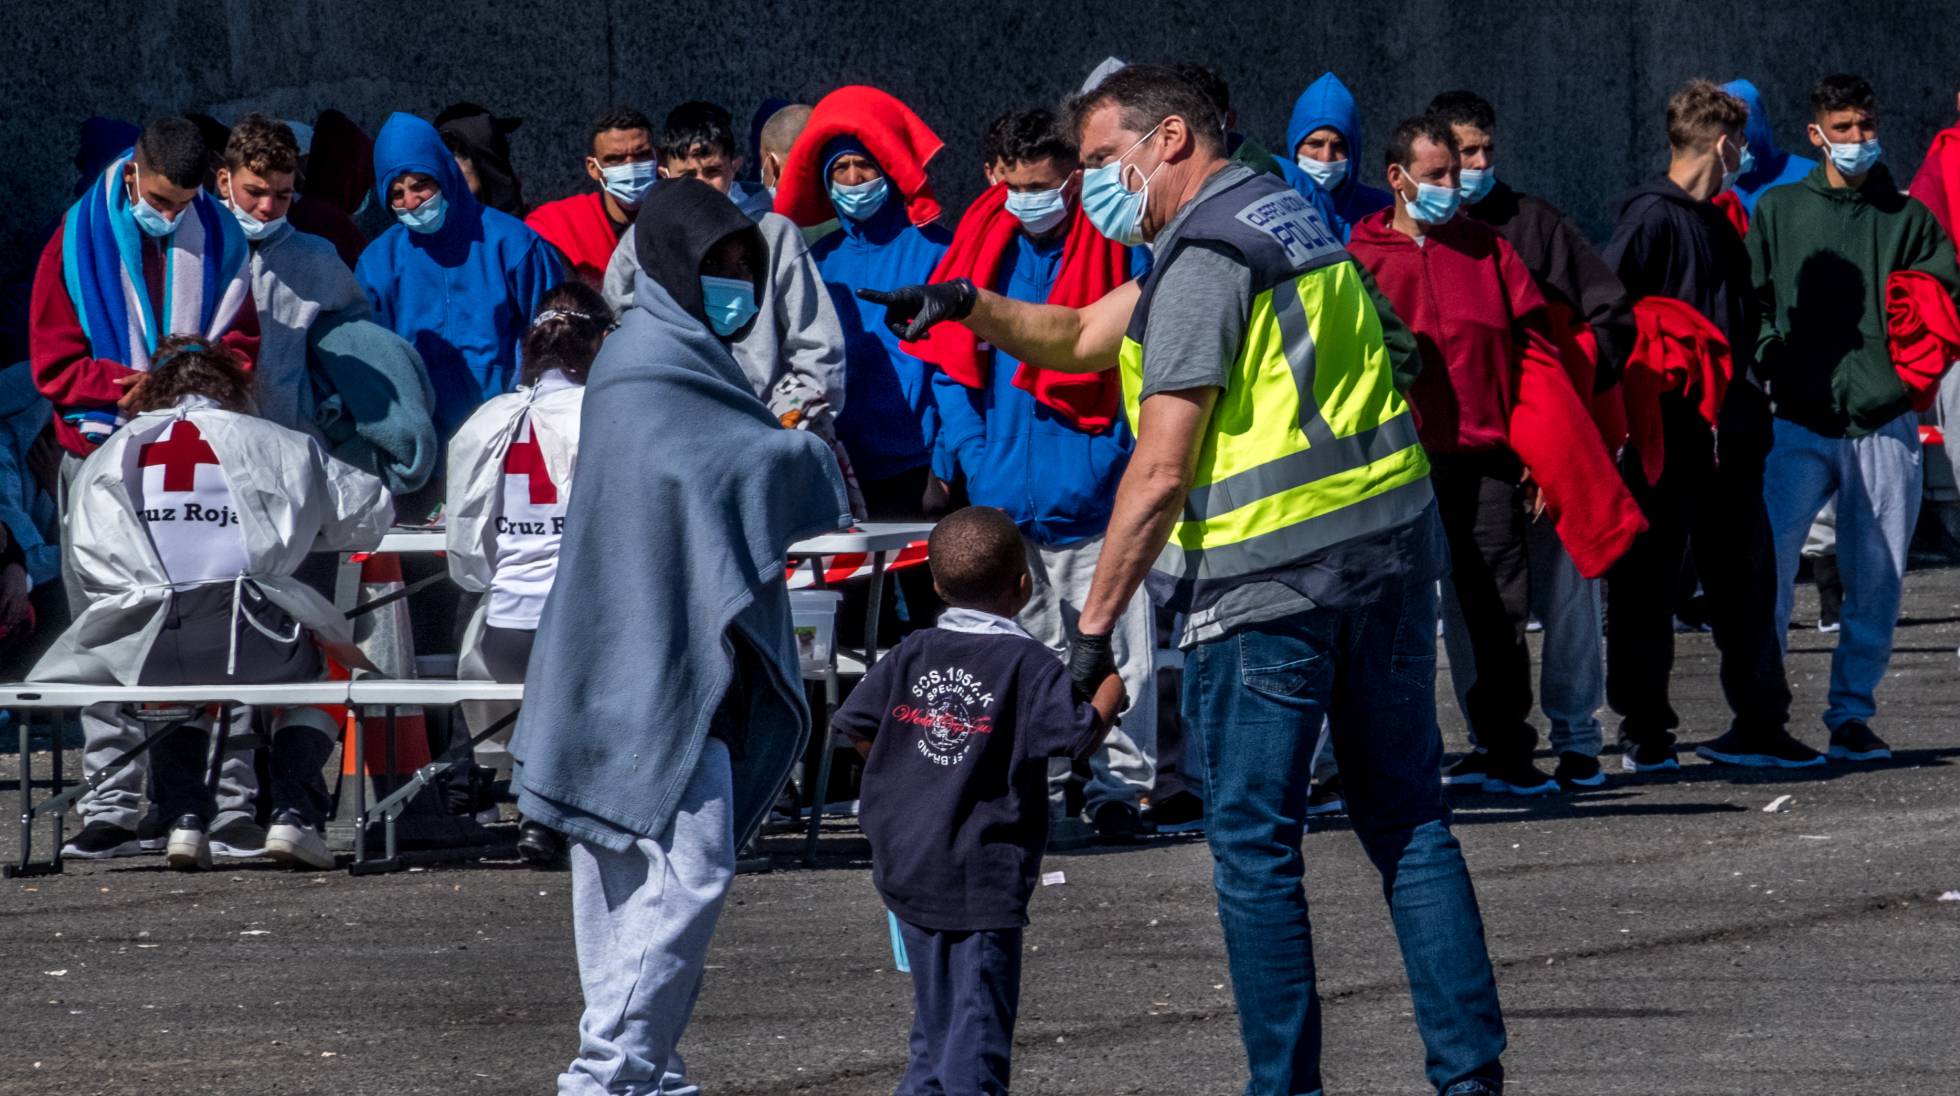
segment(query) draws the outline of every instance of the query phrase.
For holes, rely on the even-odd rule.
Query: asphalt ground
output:
[[[1877,727],[1898,752],[1894,763],[1778,773],[1730,771],[1691,760],[1676,778],[1615,778],[1601,790],[1539,802],[1460,794],[1456,822],[1479,891],[1509,1027],[1511,1093],[1704,1096],[1960,1091],[1960,901],[1938,897],[1960,886],[1960,747],[1952,709],[1960,688],[1960,570],[1915,571]],[[0,1093],[333,1094],[544,1093],[575,1050],[579,998],[565,877],[492,860],[358,879],[344,873],[292,874],[255,861],[200,876],[170,873],[154,858],[71,865],[62,877],[0,882]],[[1017,1092],[1082,1094],[1240,1092],[1245,1076],[1201,838],[1163,838],[1142,849],[1053,855],[1067,882],[1040,889],[1031,913],[1015,1064]],[[800,868],[795,837],[767,839],[775,870],[737,879],[685,1048],[693,1075],[710,1095],[891,1092],[902,1067],[910,1005],[908,978],[893,971],[882,910],[869,882],[863,840],[841,823],[826,833],[821,867]],[[1422,1054],[1376,875],[1338,820],[1305,839],[1324,1006],[1329,1093],[1423,1093]],[[1710,637],[1682,635],[1674,689],[1690,743],[1724,728]],[[1792,634],[1797,733],[1819,746],[1831,640],[1806,627]],[[9,790],[0,848],[12,852],[18,834]],[[1445,736],[1461,749],[1461,723],[1445,697]],[[18,758],[2,756],[0,782],[14,778]],[[1808,622],[1816,601],[1803,591],[1797,615]]]

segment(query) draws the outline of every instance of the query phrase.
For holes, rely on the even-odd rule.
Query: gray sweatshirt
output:
[[[788,219],[770,211],[754,218],[770,251],[770,267],[758,303],[760,310],[750,331],[731,346],[732,354],[771,413],[780,417],[795,410],[825,427],[843,407],[845,387],[843,334],[835,307],[798,228]],[[610,261],[604,279],[603,294],[615,311],[623,311],[632,299],[634,279],[640,268],[630,231],[624,234]]]
[[[256,367],[258,399],[262,416],[278,425],[319,436],[314,420],[314,397],[308,369],[309,331],[322,319],[366,318],[370,308],[362,289],[329,240],[283,225],[269,239],[252,244],[251,283],[261,329],[261,343]]]

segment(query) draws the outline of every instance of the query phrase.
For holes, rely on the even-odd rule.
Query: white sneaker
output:
[[[185,871],[198,870],[209,870],[212,866],[212,855],[209,839],[202,828],[179,825],[171,829],[165,849],[166,864],[172,869]]]
[[[334,856],[317,830],[310,826],[293,822],[279,821],[269,829],[265,845],[265,854],[277,862],[290,867],[319,870],[332,869],[336,863]]]

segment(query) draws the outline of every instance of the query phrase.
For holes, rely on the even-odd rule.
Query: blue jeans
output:
[[[1916,415],[1909,412],[1867,435],[1855,438],[1827,438],[1785,419],[1774,420],[1775,443],[1765,468],[1764,496],[1774,539],[1777,576],[1776,632],[1786,647],[1794,584],[1801,550],[1815,517],[1836,493],[1836,562],[1845,587],[1824,722],[1831,730],[1850,720],[1870,721],[1876,713],[1875,690],[1884,677],[1890,659],[1909,547],[1920,507],[1923,471]]]
[[[1243,629],[1192,649],[1187,659],[1183,705],[1186,724],[1201,727],[1206,823],[1220,918],[1251,1077],[1246,1096],[1319,1096],[1320,1018],[1302,855],[1310,763],[1323,717],[1328,720],[1352,824],[1382,879],[1412,992],[1415,1019],[1425,1045],[1428,1079],[1439,1092],[1469,1077],[1501,1084],[1505,1033],[1478,907],[1460,847],[1450,831],[1440,780],[1441,740],[1434,712],[1436,598],[1433,582],[1389,586],[1377,603],[1351,611],[1320,609]]]

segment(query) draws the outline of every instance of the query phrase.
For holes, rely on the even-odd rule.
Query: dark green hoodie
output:
[[[1757,344],[1758,373],[1768,384],[1776,415],[1826,436],[1863,436],[1908,411],[1910,401],[1893,368],[1887,338],[1886,283],[1892,273],[1913,269],[1935,276],[1953,295],[1960,287],[1954,248],[1929,209],[1900,192],[1883,164],[1870,171],[1861,188],[1833,187],[1822,164],[1797,183],[1769,190],[1759,201],[1746,238],[1762,323]]]

